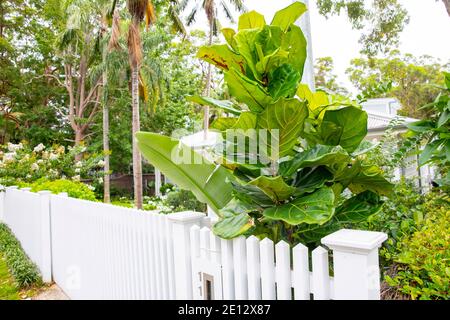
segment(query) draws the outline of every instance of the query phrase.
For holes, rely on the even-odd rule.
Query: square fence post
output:
[[[333,251],[334,277],[334,299],[339,300],[380,300],[380,273],[378,249],[387,238],[386,233],[365,231],[342,229],[323,238],[321,242]]]
[[[201,226],[205,216],[203,213],[191,212],[183,212],[181,213],[170,214],[168,217],[172,225],[173,254],[174,256],[175,284],[175,295],[177,300],[189,300],[193,299],[192,272],[191,249],[190,244],[190,230],[192,226],[197,225]]]
[[[52,282],[52,263],[51,224],[50,207],[50,203],[51,191],[41,191],[37,193],[41,196],[41,240],[42,249],[41,258],[41,268],[42,278],[45,283],[49,283]]]

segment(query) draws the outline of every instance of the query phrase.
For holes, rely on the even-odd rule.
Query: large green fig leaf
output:
[[[281,10],[276,13],[271,23],[272,26],[276,26],[280,27],[284,31],[286,31],[290,25],[295,23],[307,10],[306,4],[299,2],[295,2],[284,9]]]
[[[219,130],[217,131],[222,131],[222,132],[232,128],[237,122],[238,120],[238,118],[226,117],[222,117],[217,119],[210,125],[210,129]]]
[[[231,50],[228,45],[214,45],[210,46],[204,46],[200,48],[197,54],[197,57],[225,71],[227,71],[233,68],[239,70],[243,73],[245,73],[244,60],[242,56],[235,53]]]
[[[342,168],[335,172],[335,180],[340,182],[354,193],[361,193],[367,190],[377,193],[381,195],[389,196],[392,192],[394,185],[384,178],[382,170],[375,166],[367,166],[363,165],[358,160],[350,166],[343,166]]]
[[[291,153],[293,148],[296,144],[300,135],[303,130],[303,125],[305,120],[308,116],[308,111],[306,105],[297,99],[280,99],[275,104],[269,105],[263,113],[262,112],[258,119],[258,127],[261,129],[266,129],[270,130],[275,129],[279,130],[278,135],[279,155],[277,156],[282,157]],[[269,145],[268,141],[263,138],[260,142]],[[277,137],[272,134],[272,141]],[[268,148],[269,151],[272,148]]]
[[[281,97],[292,98],[295,94],[297,87],[298,83],[301,79],[301,74],[297,71],[289,64],[284,64],[279,67],[273,71],[269,73],[268,80],[269,78],[269,83],[268,90],[273,99],[276,100]]]
[[[274,205],[274,203],[271,198],[262,191],[262,190],[255,186],[248,184],[244,185],[238,182],[232,182],[234,190],[234,197],[246,203],[248,203],[262,207],[270,207]]]
[[[367,125],[368,117],[366,112],[356,107],[348,106],[349,107],[344,107],[334,110],[326,110],[323,117],[323,122],[330,122],[341,128],[342,128],[342,133],[339,139],[339,145],[349,152],[352,152],[357,149],[361,142],[367,134]],[[328,144],[326,140],[324,144]]]
[[[371,191],[365,191],[347,200],[340,206],[336,210],[335,218],[337,222],[346,223],[355,223],[362,222],[368,219],[372,215],[377,213],[381,210],[383,203],[380,199],[379,195]]]
[[[225,81],[227,82],[230,94],[235,97],[237,101],[245,103],[252,112],[258,113],[263,111],[267,105],[273,103],[273,99],[271,97],[259,83],[248,78],[243,75],[233,68],[228,72],[225,73]]]
[[[270,219],[284,221],[292,225],[298,225],[303,223],[310,224],[323,224],[332,218],[334,213],[334,201],[335,197],[333,192],[330,188],[324,187],[311,194],[297,198],[290,203],[283,205],[266,209],[263,213],[264,216]]]
[[[325,183],[333,180],[333,176],[331,172],[327,170],[323,165],[318,167],[308,168],[301,169],[297,174],[295,178],[294,184],[297,188],[295,195],[297,196],[302,195],[306,193],[311,193],[317,189],[322,188],[325,184]]]
[[[216,129],[221,131],[225,131],[229,129],[244,129],[242,130],[255,129],[256,127],[257,119],[256,115],[250,112],[242,112],[238,118],[231,118],[229,117],[216,119],[211,126],[212,129]]]
[[[222,219],[213,226],[213,230],[216,235],[224,239],[231,239],[239,236],[243,234],[253,227],[254,223],[252,218],[250,217],[248,213],[255,211],[255,207],[249,204],[236,199],[233,199],[220,211]]]
[[[300,84],[297,90],[297,96],[301,99],[308,101],[308,107],[312,116],[315,118],[319,116],[320,112],[322,111],[324,107],[330,105],[330,100],[327,94],[322,91],[312,92],[309,87],[305,84]]]
[[[283,201],[289,198],[297,189],[286,184],[281,176],[273,177],[261,176],[249,182],[248,184],[256,186],[260,189],[267,195],[276,203]]]
[[[262,28],[267,24],[263,15],[255,11],[251,11],[246,13],[245,13],[240,16],[238,24],[238,30],[250,29],[261,28]]]
[[[345,164],[350,162],[351,158],[347,152],[343,148],[339,146],[331,146],[317,145],[303,152],[297,153],[292,160],[280,163],[279,172],[282,176],[291,176],[296,173],[299,169],[307,167],[328,166],[332,166],[335,164]]]
[[[282,39],[282,43],[281,48],[285,51],[289,51],[289,57],[287,63],[291,65],[295,69],[303,76],[303,72],[307,54],[307,43],[304,35],[300,27],[295,25],[291,25],[288,31]]]
[[[138,132],[136,136],[139,148],[146,159],[172,181],[181,188],[192,191],[199,201],[206,203],[218,214],[220,209],[224,207],[232,199],[232,186],[230,182],[235,179],[230,172],[221,166],[217,166],[201,156],[190,148],[181,144],[175,139],[154,133]],[[201,164],[195,164],[200,162],[201,159]]]
[[[225,100],[218,100],[213,98],[200,96],[187,96],[186,98],[187,100],[198,104],[204,106],[209,106],[218,108],[235,115],[240,115],[241,111],[240,106],[236,104],[231,101]]]

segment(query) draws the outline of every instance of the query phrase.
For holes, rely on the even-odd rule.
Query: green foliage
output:
[[[438,199],[424,204],[423,209],[427,216],[421,228],[409,237],[398,244],[398,253],[393,259],[399,264],[397,273],[393,278],[385,277],[389,284],[398,288],[402,293],[410,295],[412,299],[420,299],[424,300],[437,299],[448,300],[450,297],[450,268],[448,262],[450,259],[450,248],[448,245],[450,241],[450,203],[444,199]]]
[[[438,182],[441,186],[446,188],[450,187],[450,174],[449,170],[450,166],[450,73],[444,73],[445,86],[437,97],[434,102],[424,106],[423,108],[430,110],[431,115],[429,119],[416,122],[408,125],[410,132],[413,136],[423,137],[425,146],[419,157],[419,165],[422,166],[429,163],[436,165],[441,169],[442,178]]]
[[[410,54],[402,54],[398,51],[391,51],[387,57],[383,58],[359,58],[351,60],[351,65],[346,71],[352,84],[363,93],[363,97],[368,98],[396,97],[403,107],[400,111],[400,115],[421,119],[427,118],[430,114],[429,110],[420,108],[422,106],[432,102],[440,91],[435,85],[443,85],[443,79],[440,75],[442,71],[449,70],[450,64],[443,64],[438,60],[428,56],[415,57]]]
[[[16,144],[8,143],[8,145],[0,147],[0,184],[5,185],[17,185],[23,183],[30,183],[36,180],[43,178],[50,180],[70,178],[77,182],[82,178],[100,176],[103,174],[99,170],[103,165],[102,156],[95,154],[85,154],[85,158],[74,164],[74,156],[87,149],[81,146],[73,148],[61,146],[55,145],[48,148],[41,143],[32,149],[28,143],[22,143]]]
[[[167,195],[164,201],[164,205],[170,208],[170,212],[179,212],[188,211],[205,212],[205,205],[198,201],[192,193],[192,192],[185,190],[175,190],[167,193]]]
[[[323,235],[346,222],[359,221],[377,212],[381,203],[378,195],[388,195],[393,187],[383,176],[379,168],[362,164],[362,157],[369,148],[362,142],[367,132],[367,115],[356,102],[341,96],[329,95],[324,92],[312,93],[307,86],[298,84],[303,72],[306,55],[306,40],[300,28],[293,23],[306,11],[303,4],[295,3],[276,14],[271,24],[267,26],[262,15],[250,12],[241,16],[238,31],[223,30],[228,45],[214,45],[200,49],[198,57],[222,70],[232,100],[223,102],[196,96],[189,99],[205,104],[209,104],[228,111],[235,117],[220,118],[211,126],[222,133],[223,138],[207,156],[199,157],[203,164],[193,164],[194,151],[187,150],[176,141],[157,135],[138,133],[138,138],[141,150],[148,160],[181,187],[193,191],[200,201],[208,203],[221,219],[214,227],[215,234],[228,239],[244,234],[253,234],[261,237],[269,235],[275,241],[284,239],[293,243],[300,241],[311,243],[319,240],[319,233]],[[340,205],[347,199],[342,192],[348,188],[354,197],[340,209]],[[215,161],[219,166],[212,164],[211,159]],[[252,148],[257,145],[258,150]]]
[[[332,57],[324,57],[316,59],[314,66],[315,72],[315,83],[316,87],[320,90],[328,90],[334,93],[342,95],[347,95],[349,94],[348,90],[339,83],[338,82],[337,76],[334,72],[334,62]]]
[[[2,253],[0,251],[0,300],[19,300],[18,289],[14,282],[15,282],[10,273],[5,260],[3,257]]]
[[[333,15],[339,15],[343,12],[348,17],[353,29],[360,30],[364,29],[364,32],[359,41],[363,46],[362,52],[371,56],[375,56],[378,52],[385,53],[390,49],[397,46],[399,42],[399,37],[405,26],[409,21],[408,13],[398,0],[379,0],[370,2],[362,0],[318,0],[317,5],[320,13],[326,17]]]
[[[42,282],[37,267],[26,255],[20,245],[20,244],[15,238],[12,233],[6,225],[0,223],[0,253],[4,258],[9,269],[19,287],[24,288],[34,285],[40,285]]]
[[[36,181],[26,186],[31,188],[31,192],[36,192],[45,190],[50,191],[55,194],[63,193],[67,193],[69,197],[93,201],[97,201],[95,194],[91,187],[81,182],[77,181],[65,180],[61,180],[49,181],[44,178]]]

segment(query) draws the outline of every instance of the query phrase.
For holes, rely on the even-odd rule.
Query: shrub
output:
[[[44,190],[48,190],[55,194],[66,192],[70,197],[75,198],[93,201],[97,201],[95,195],[94,191],[87,185],[83,183],[75,181],[60,179],[61,180],[49,181],[44,179],[40,179],[40,180],[28,185],[31,189],[31,191],[36,192]]]
[[[47,147],[41,144],[33,148],[25,143],[14,144],[9,143],[5,146],[0,146],[0,184],[5,185],[17,185],[21,183],[31,183],[36,180],[44,178],[47,180],[70,179],[78,181],[82,178],[101,176],[103,173],[101,169],[104,164],[102,159],[102,155],[85,154],[85,158],[78,162],[74,162],[75,155],[85,152],[85,148],[81,146],[67,149],[63,146],[57,146]]]
[[[205,205],[198,201],[191,191],[183,190],[176,190],[168,193],[164,203],[166,206],[170,207],[171,211],[174,212],[190,211],[205,212]]]
[[[410,295],[412,299],[450,299],[450,249],[449,245],[450,241],[450,204],[441,198],[434,198],[426,203],[422,206],[427,215],[423,226],[411,236],[404,239],[398,244],[398,253],[393,260],[399,264],[397,274],[393,277],[386,276],[386,281],[403,293]]]
[[[22,249],[20,243],[15,238],[7,226],[3,224],[0,224],[0,251],[5,259],[9,269],[15,280],[20,288],[25,288],[34,285],[40,285],[42,282],[39,272],[36,266],[27,256]]]

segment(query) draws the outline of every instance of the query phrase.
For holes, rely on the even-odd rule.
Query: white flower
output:
[[[50,153],[49,159],[52,160],[57,160],[58,159],[58,155],[53,153]]]
[[[87,185],[88,189],[92,190],[90,191],[95,191],[95,187],[91,185]]]
[[[33,177],[29,174],[27,174],[26,177],[27,179],[31,179]]]
[[[37,159],[37,164],[39,164],[39,165],[44,163],[44,160],[40,159],[38,161]]]
[[[105,161],[104,160],[100,160],[97,165],[100,167],[104,167],[105,165]]]
[[[17,152],[11,152],[9,153],[5,153],[3,157],[3,159],[5,163],[9,162],[13,162],[14,161],[17,154],[15,153]]]
[[[77,168],[81,168],[83,165],[84,164],[80,161],[78,161],[77,163],[76,161],[75,167]]]
[[[77,176],[73,176],[72,179],[74,181],[80,181],[81,178],[80,175],[75,175]]]
[[[22,149],[23,147],[22,143],[16,144],[8,143],[7,147],[10,152],[14,152]]]
[[[39,165],[37,163],[33,163],[31,166],[31,170],[34,171],[38,170],[39,169]]]
[[[43,151],[45,149],[45,145],[41,143],[35,147],[33,151],[37,153]]]
[[[81,169],[80,168],[76,168],[74,171],[76,172],[74,173],[80,173],[81,171]]]
[[[49,172],[50,175],[54,177],[57,177],[59,175],[58,171],[54,169],[50,169]]]
[[[98,177],[98,182],[99,184],[103,184],[103,179],[101,176],[99,179]]]

